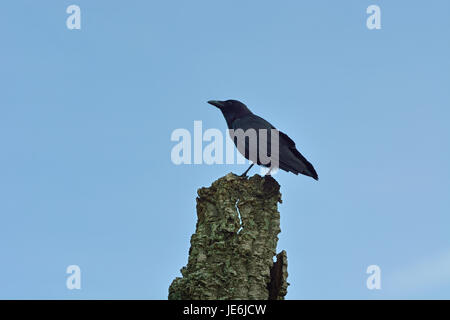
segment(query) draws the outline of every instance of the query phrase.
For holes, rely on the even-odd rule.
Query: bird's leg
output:
[[[253,167],[254,163],[252,163],[249,167],[241,176],[241,177],[245,177],[250,169]]]

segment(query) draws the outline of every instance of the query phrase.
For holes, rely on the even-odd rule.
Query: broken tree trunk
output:
[[[177,277],[172,283],[169,289],[169,299],[195,300],[236,299],[283,299],[287,292],[287,258],[285,250],[277,255],[277,262],[273,263],[280,229],[280,215],[277,208],[281,201],[280,186],[271,176],[263,177],[256,175],[249,179],[240,177],[231,173],[214,182],[211,187],[198,189],[196,233],[192,235],[187,266],[181,269],[182,277]]]

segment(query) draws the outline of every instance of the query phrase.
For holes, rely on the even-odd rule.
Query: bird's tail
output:
[[[313,166],[296,148],[291,148],[292,153],[295,155],[296,159],[297,160],[295,164],[293,163],[287,163],[280,160],[280,169],[286,170],[291,172],[297,175],[300,173],[301,174],[312,177],[313,179],[318,180],[318,175]]]

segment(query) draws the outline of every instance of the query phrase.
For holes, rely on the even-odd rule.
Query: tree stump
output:
[[[278,254],[276,264],[273,260],[275,255],[280,227],[280,216],[277,203],[281,202],[280,185],[270,176],[263,177],[256,175],[248,179],[231,173],[214,182],[209,188],[198,189],[196,232],[191,236],[188,264],[180,270],[183,277],[177,277],[169,287],[169,299],[195,300],[276,299],[283,299],[287,292],[287,256],[285,250]]]

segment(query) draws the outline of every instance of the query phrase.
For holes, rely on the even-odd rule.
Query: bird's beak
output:
[[[208,103],[220,109],[223,107],[224,107],[224,103],[223,101],[211,100],[209,101],[208,102]]]

